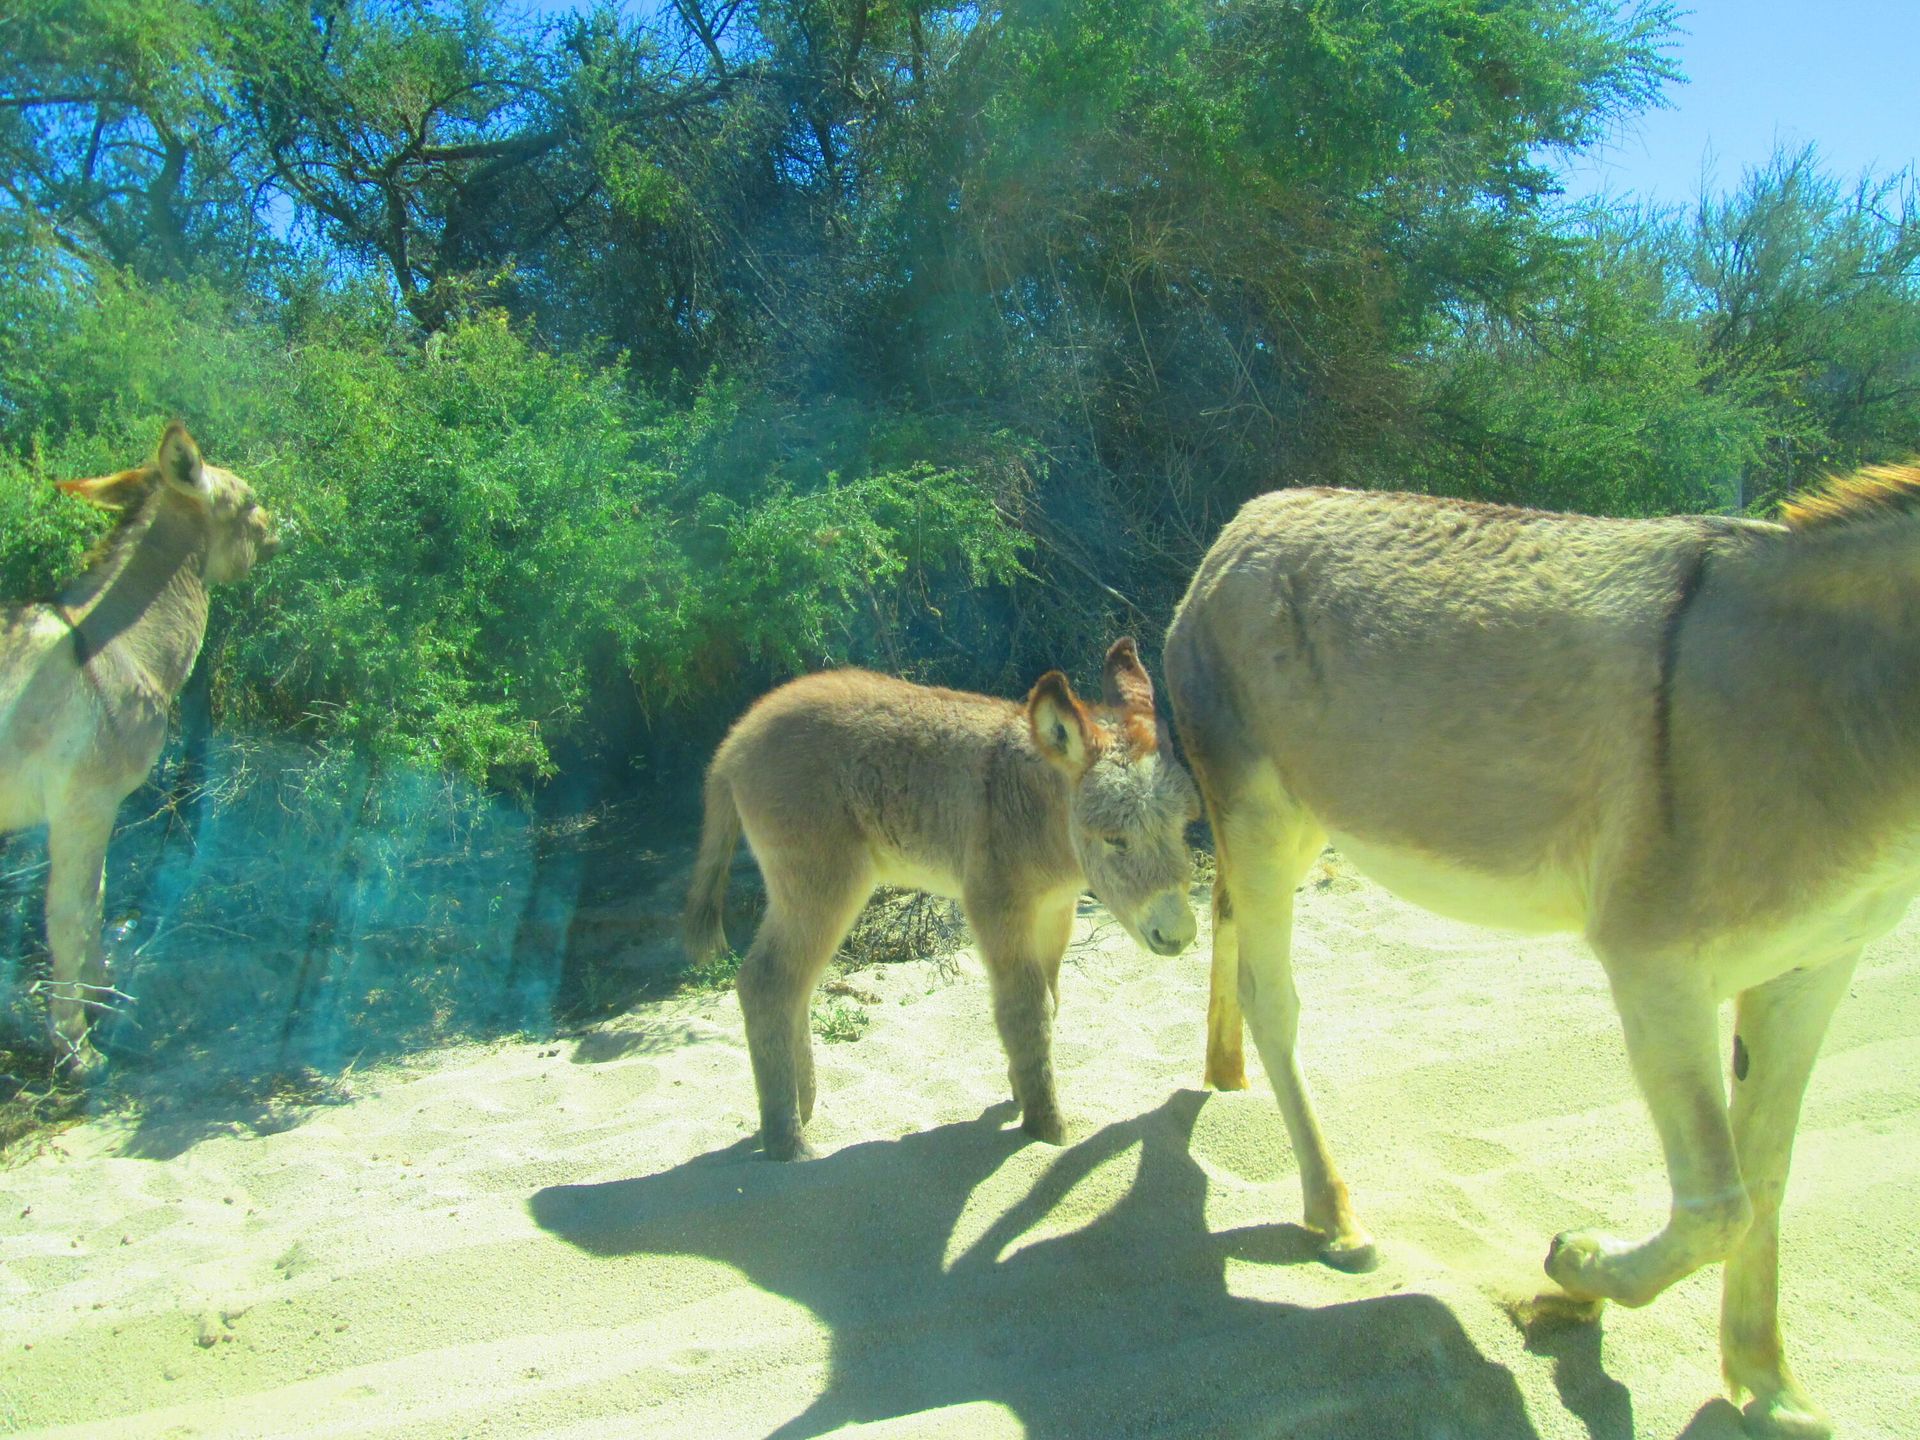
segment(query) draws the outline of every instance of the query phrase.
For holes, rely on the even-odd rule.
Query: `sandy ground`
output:
[[[1733,1440],[1738,1416],[1717,1394],[1717,1269],[1693,1276],[1647,1309],[1524,1335],[1502,1301],[1534,1290],[1548,1237],[1571,1225],[1650,1230],[1665,1212],[1664,1178],[1598,969],[1572,942],[1520,941],[1439,921],[1338,876],[1304,894],[1298,935],[1306,1058],[1329,1134],[1384,1259],[1373,1274],[1342,1275],[1311,1260],[1292,1158],[1263,1076],[1243,1095],[1199,1092],[1205,951],[1157,961],[1090,910],[1064,975],[1056,1058],[1071,1142],[1051,1149],[1015,1131],[980,971],[905,964],[854,976],[872,1023],[857,1042],[819,1045],[818,1161],[779,1167],[754,1156],[752,1092],[737,1008],[728,994],[656,1004],[574,1041],[445,1050],[353,1080],[353,1098],[292,1116],[278,1134],[198,1120],[86,1123],[0,1173],[0,1430],[98,1436],[808,1436],[838,1430],[877,1436],[1673,1437]],[[1920,1419],[1920,921],[1910,921],[1865,959],[1811,1086],[1786,1214],[1784,1284],[1792,1354],[1844,1437],[1911,1437]]]

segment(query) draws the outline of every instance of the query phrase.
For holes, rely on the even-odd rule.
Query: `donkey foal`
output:
[[[995,1013],[1025,1131],[1052,1144],[1064,1139],[1050,1059],[1050,1023],[1077,896],[1089,887],[1135,939],[1159,955],[1178,955],[1195,937],[1184,829],[1199,813],[1198,796],[1156,721],[1152,686],[1131,639],[1122,639],[1106,655],[1103,707],[1083,706],[1058,670],[1041,677],[1024,704],[914,684],[854,669],[797,679],[761,699],[736,724],[717,751],[706,781],[704,829],[685,916],[687,949],[698,962],[726,950],[721,918],[731,856],[743,830],[766,883],[769,906],[737,977],[767,1154],[781,1160],[808,1154],[801,1133],[816,1099],[807,1000],[824,967],[876,886],[889,883],[960,899],[988,970]]]
[[[101,1063],[88,1037],[90,1007],[107,986],[100,939],[104,855],[120,802],[143,781],[163,746],[169,707],[193,668],[207,623],[209,585],[238,579],[279,545],[271,521],[240,477],[204,463],[190,434],[177,422],[165,431],[154,462],[110,476],[61,483],[59,489],[119,513],[118,523],[54,604],[0,605],[0,831],[47,823],[51,865],[46,901],[47,938],[51,952],[50,1017],[57,1064],[83,1076]]]

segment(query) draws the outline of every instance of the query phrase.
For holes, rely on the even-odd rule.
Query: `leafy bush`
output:
[[[42,319],[36,342],[10,352],[21,373],[0,378],[17,401],[0,432],[17,450],[0,464],[0,573],[15,594],[50,588],[98,524],[80,505],[52,496],[46,479],[116,468],[145,455],[168,414],[187,415],[210,456],[254,481],[292,543],[239,588],[219,593],[208,647],[218,713],[231,723],[359,744],[370,754],[447,767],[478,780],[517,783],[551,773],[556,741],[586,744],[632,709],[647,717],[741,701],[752,684],[860,653],[893,621],[884,595],[910,583],[973,587],[1015,577],[1021,542],[994,497],[1012,499],[1019,469],[1002,442],[973,446],[981,471],[957,469],[944,435],[889,423],[855,406],[824,407],[803,426],[718,385],[690,409],[636,398],[618,370],[547,353],[497,311],[480,310],[423,341],[363,292],[309,296],[278,333],[222,312],[211,292],[145,286],[111,273]]]

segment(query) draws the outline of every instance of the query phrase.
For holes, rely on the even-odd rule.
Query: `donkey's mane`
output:
[[[155,482],[139,503],[121,510],[112,525],[98,536],[83,556],[79,570],[58,587],[58,602],[68,607],[83,606],[95,598],[120,570],[120,561],[126,552],[136,547],[151,528],[161,508],[154,502],[160,487]]]
[[[1920,513],[1920,463],[1866,466],[1848,475],[1831,477],[1820,488],[1784,502],[1779,518],[1792,530],[1805,531]]]

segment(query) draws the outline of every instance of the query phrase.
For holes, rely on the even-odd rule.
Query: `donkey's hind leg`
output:
[[[1731,1120],[1740,1169],[1754,1213],[1753,1223],[1725,1260],[1720,1337],[1723,1368],[1730,1389],[1754,1396],[1746,1411],[1749,1429],[1762,1436],[1823,1437],[1831,1433],[1824,1417],[1791,1372],[1784,1355],[1778,1323],[1778,1220],[1802,1097],[1829,1020],[1853,973],[1857,953],[1817,968],[1795,971],[1742,993],[1737,1004]]]
[[[1593,1232],[1569,1232],[1555,1238],[1545,1264],[1548,1274],[1575,1298],[1612,1300],[1631,1306],[1645,1305],[1676,1280],[1728,1254],[1748,1228],[1752,1215],[1735,1154],[1717,1048],[1715,1002],[1703,977],[1658,960],[1623,962],[1599,946],[1623,1024],[1629,1059],[1659,1135],[1673,1192],[1667,1226],[1644,1241],[1621,1240]]]
[[[803,876],[786,876],[765,865],[769,895],[768,910],[741,966],[736,986],[742,1008],[759,1104],[763,1147],[769,1158],[785,1160],[809,1155],[800,1131],[814,1109],[815,1088],[808,1006],[812,988],[873,889],[871,867],[862,859],[848,862],[835,874],[811,865]]]
[[[1354,1216],[1348,1193],[1320,1128],[1296,1051],[1300,1003],[1290,963],[1294,892],[1324,845],[1324,833],[1281,789],[1270,771],[1251,773],[1231,796],[1210,791],[1220,873],[1227,888],[1230,930],[1238,936],[1238,998],[1286,1124],[1301,1175],[1304,1222],[1322,1237],[1322,1258],[1337,1269],[1366,1270],[1377,1261],[1373,1241]]]

